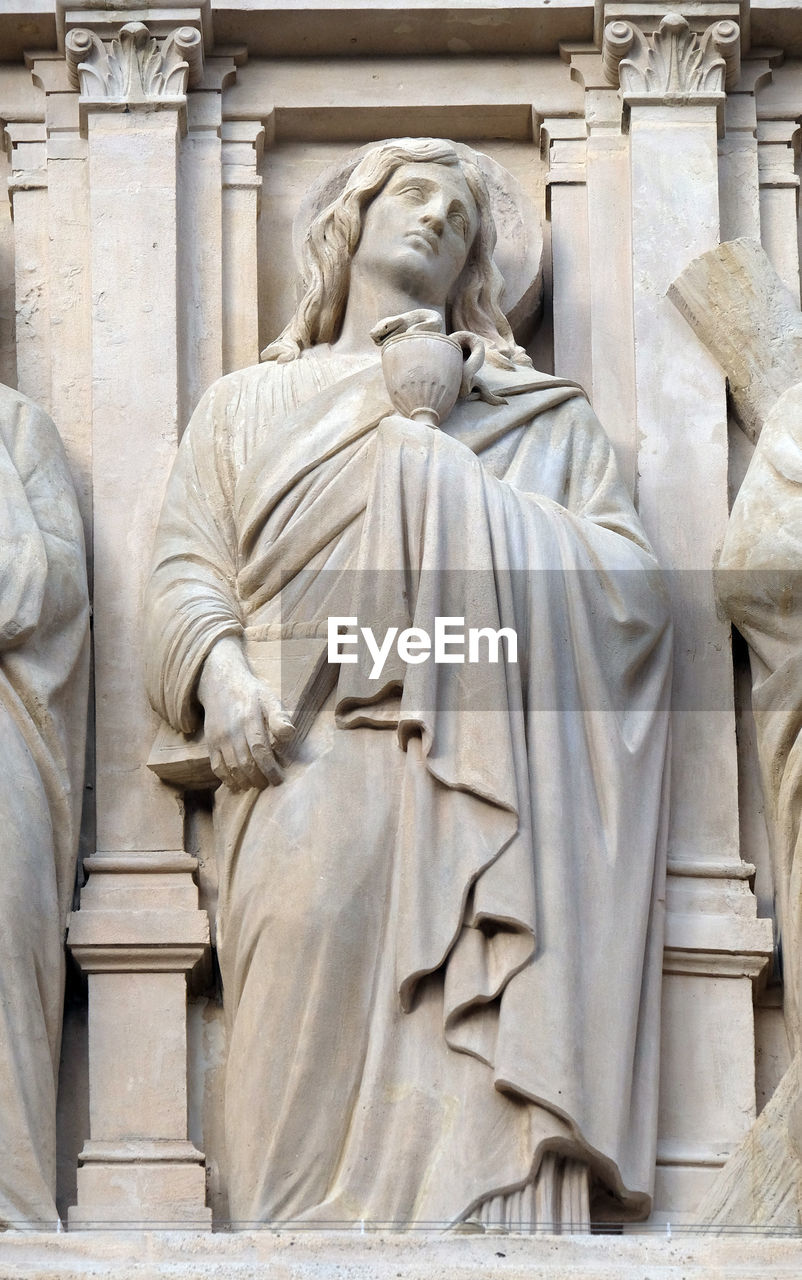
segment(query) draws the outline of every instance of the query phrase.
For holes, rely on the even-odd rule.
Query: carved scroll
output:
[[[197,83],[203,72],[202,34],[192,26],[181,27],[160,43],[141,22],[132,22],[121,27],[119,35],[106,43],[90,30],[81,28],[70,31],[66,38],[66,59],[71,83],[79,89],[82,97],[89,100],[134,103],[185,95],[188,84]]]
[[[685,18],[668,12],[653,35],[645,35],[637,26],[622,20],[614,20],[605,28],[601,61],[610,84],[619,82],[623,92],[669,99],[686,98],[693,94],[719,92],[735,83],[740,73],[740,33],[736,22],[725,19],[711,25],[701,36],[692,30]]]

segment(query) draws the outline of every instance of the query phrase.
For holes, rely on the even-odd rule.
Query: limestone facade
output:
[[[621,475],[666,578],[675,631],[659,1095],[653,1206],[643,1230],[695,1224],[791,1064],[776,943],[774,878],[751,709],[748,655],[716,599],[713,574],[754,445],[729,406],[724,371],[668,296],[670,286],[697,256],[740,236],[759,243],[798,307],[800,297],[799,146],[802,117],[802,4],[776,0],[700,0],[668,6],[648,0],[467,0],[448,6],[433,0],[174,0],[169,6],[87,0],[0,0],[0,113],[9,201],[0,208],[0,381],[30,397],[54,419],[65,447],[84,523],[93,614],[93,685],[81,853],[83,869],[66,940],[70,956],[58,1106],[58,1209],[70,1232],[108,1224],[209,1228],[229,1223],[223,1108],[226,1035],[214,949],[218,889],[209,792],[179,792],[147,767],[159,723],[144,689],[143,596],[160,508],[181,437],[200,398],[219,377],[254,365],[295,309],[294,219],[315,182],[358,147],[393,136],[449,138],[481,151],[513,175],[527,213],[512,239],[542,235],[542,304],[530,290],[513,319],[536,369],[582,385],[613,444]],[[799,1184],[748,1199],[748,1224],[802,1230]],[[585,1252],[560,1264],[590,1276],[597,1261]],[[780,1274],[786,1258],[762,1264],[756,1254],[754,1274]],[[654,1258],[632,1254],[625,1265],[656,1266]],[[613,1265],[608,1240],[597,1265]]]

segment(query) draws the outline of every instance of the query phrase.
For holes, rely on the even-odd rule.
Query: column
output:
[[[257,363],[259,356],[258,300],[258,252],[257,231],[262,181],[258,171],[265,143],[265,128],[260,121],[223,121],[223,364],[225,373]]]
[[[610,76],[620,76],[625,123],[629,133],[633,312],[640,513],[666,575],[675,623],[675,649],[662,1063],[655,1216],[678,1220],[692,1211],[755,1116],[752,986],[772,949],[770,922],[758,921],[748,879],[754,869],[741,862],[739,853],[738,782],[730,630],[717,614],[711,573],[728,519],[727,464],[727,411],[724,376],[666,298],[667,287],[695,255],[719,243],[719,134],[724,127],[725,85],[738,77],[739,34],[736,22],[715,9],[718,20],[706,28],[704,11],[697,15],[698,29],[671,12],[642,28],[618,15],[619,4],[605,30],[604,60]]]
[[[47,172],[47,136],[44,121],[8,122],[5,131],[6,143],[10,150],[11,174],[9,185],[14,223],[16,314],[17,389],[51,412],[50,364],[50,304],[49,281]]]
[[[547,214],[551,227],[551,242],[554,350],[554,370],[557,375],[576,381],[590,394],[592,378],[591,329],[586,177],[585,170],[587,129],[584,121],[573,118],[546,117],[541,125],[541,144],[550,164],[547,182]]]
[[[47,206],[46,223],[49,302],[49,332],[46,349],[49,357],[50,410],[64,442],[75,484],[84,524],[91,585],[92,571],[92,404],[91,353],[87,338],[91,325],[89,199],[86,138],[81,136],[77,93],[70,81],[67,65],[61,55],[41,53],[32,60],[32,79],[45,92]]]
[[[187,85],[203,76],[202,35],[195,25],[168,29],[152,9],[158,38],[139,21],[117,26],[109,40],[109,13],[99,14],[97,34],[91,3],[83,13],[70,10],[65,44],[67,75],[79,92],[77,107],[88,177],[92,440],[91,447],[96,701],[97,851],[85,864],[90,877],[70,923],[69,944],[89,979],[90,1135],[80,1156],[77,1205],[70,1210],[70,1224],[84,1227],[115,1223],[209,1225],[203,1157],[187,1139],[186,978],[208,951],[208,919],[198,908],[194,859],[184,851],[183,804],[145,766],[158,725],[144,694],[140,629],[142,590],[162,496],[178,443],[181,414],[181,298],[198,297],[198,287],[179,288],[179,155],[187,121]],[[213,376],[218,367],[201,354],[197,364]]]
[[[223,196],[222,90],[237,74],[233,57],[205,59],[203,80],[187,98],[187,132],[179,153],[178,219],[181,230],[178,247],[179,322],[178,353],[180,375],[179,426],[182,431],[204,391],[224,372],[223,359],[226,326],[223,314]],[[253,257],[248,274],[255,277]]]
[[[767,58],[750,58],[742,61],[740,78],[728,94],[725,109],[725,134],[719,143],[719,179],[721,210],[720,238],[722,242],[741,237],[760,240],[760,198],[759,191],[756,92],[771,76],[771,61]]]
[[[796,172],[796,162],[799,150],[800,129],[798,116],[793,119],[773,118],[758,120],[757,129],[760,196],[760,238],[772,264],[798,304],[800,299],[800,271],[798,237],[799,178]]]
[[[584,85],[587,135],[585,176],[586,180],[588,234],[588,264],[591,322],[592,404],[615,448],[620,471],[631,493],[635,496],[637,481],[637,430],[635,392],[630,205],[629,141],[622,127],[622,104],[617,88],[612,88],[600,53],[567,44],[561,52],[570,59],[572,76]]]

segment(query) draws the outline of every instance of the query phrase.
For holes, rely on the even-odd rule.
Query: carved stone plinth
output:
[[[69,926],[68,945],[89,980],[89,1033],[90,1137],[79,1156],[78,1203],[69,1212],[71,1226],[101,1227],[109,1223],[210,1226],[211,1214],[204,1206],[205,1178],[202,1154],[187,1140],[186,1028],[186,976],[208,955],[209,931],[207,914],[197,909],[197,889],[191,877],[196,861],[184,853],[156,855],[95,855],[86,862],[90,877]]]

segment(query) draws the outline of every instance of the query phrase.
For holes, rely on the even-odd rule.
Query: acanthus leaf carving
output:
[[[70,31],[66,39],[66,57],[71,79],[83,98],[95,101],[136,103],[171,97],[181,97],[186,93],[188,82],[199,80],[203,67],[202,36],[192,27],[179,28],[160,43],[142,22],[130,22],[121,27],[118,35],[106,43],[94,32],[81,28]]]
[[[712,24],[701,36],[692,30],[685,18],[675,13],[667,13],[655,33],[646,35],[632,24],[618,19],[605,28],[602,58],[606,74],[611,83],[620,80],[620,87],[626,93],[671,100],[684,99],[697,94],[719,93],[738,79],[740,64],[740,33],[736,23],[727,18]]]
[[[79,88],[82,96],[95,99],[121,97],[123,93],[122,69],[119,62],[110,58],[105,46],[97,35],[87,29],[75,29],[68,33],[65,43],[65,52],[69,77],[74,87]]]

